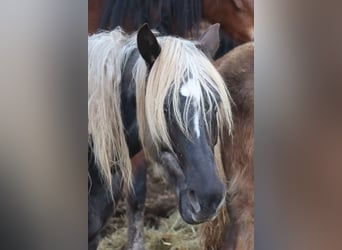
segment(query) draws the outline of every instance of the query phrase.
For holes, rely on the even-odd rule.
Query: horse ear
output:
[[[233,0],[233,2],[235,6],[238,10],[242,10],[244,6],[242,1],[240,0]]]
[[[220,26],[219,22],[208,27],[206,31],[200,36],[199,41],[200,46],[207,54],[213,58],[216,52],[219,47],[220,39],[219,33],[220,27]]]
[[[148,25],[148,24],[145,23],[139,30],[137,36],[137,43],[138,49],[141,55],[150,67],[151,67],[156,59],[159,55],[161,51],[161,48],[155,36],[150,29]]]

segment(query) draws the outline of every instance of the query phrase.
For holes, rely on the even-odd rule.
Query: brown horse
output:
[[[212,222],[204,224],[202,228],[202,233],[204,240],[205,249],[219,249],[230,250],[234,249],[247,250],[253,249],[254,241],[254,133],[254,43],[247,43],[236,48],[218,60],[214,62],[216,67],[223,77],[230,91],[235,106],[233,106],[233,119],[234,123],[233,134],[233,139],[228,136],[221,141],[221,151],[222,161],[227,181],[227,192],[226,207],[228,211],[229,222],[222,221],[222,215]]]

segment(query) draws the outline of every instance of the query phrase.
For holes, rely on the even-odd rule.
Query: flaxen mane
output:
[[[112,180],[111,170],[113,166],[119,168],[125,181],[130,187],[131,183],[131,166],[128,147],[126,143],[120,107],[120,86],[122,75],[122,68],[125,61],[134,48],[133,39],[125,35],[119,28],[114,31],[96,34],[88,38],[88,136],[91,140],[96,162],[105,182],[111,187],[111,178]]]

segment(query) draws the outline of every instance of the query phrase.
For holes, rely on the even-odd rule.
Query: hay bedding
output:
[[[183,222],[178,212],[176,212],[168,218],[160,219],[160,226],[156,229],[149,227],[145,226],[145,250],[196,250],[200,249],[199,242],[197,236],[197,228],[193,226],[188,225]],[[126,245],[127,241],[127,229],[126,225],[112,234],[104,238],[99,246],[99,250],[125,250]]]
[[[147,193],[145,213],[145,225],[144,229],[145,237],[145,250],[196,250],[200,249],[199,241],[197,235],[197,226],[192,226],[185,223],[180,216],[177,207],[177,201],[170,188],[160,176],[161,175],[152,172],[151,167],[148,171],[147,184]],[[103,233],[104,238],[100,244],[98,250],[125,250],[127,239],[127,221],[125,215],[126,211],[124,202],[120,201],[114,215],[111,219],[107,227]]]

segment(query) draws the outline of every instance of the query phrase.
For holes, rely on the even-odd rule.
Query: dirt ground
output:
[[[186,224],[181,218],[178,211],[176,198],[169,186],[159,173],[155,171],[154,172],[151,166],[148,170],[147,196],[145,206],[145,226],[144,230],[145,238],[145,250],[196,250],[200,249],[197,234],[197,227]],[[120,200],[115,213],[103,233],[104,238],[101,243],[98,249],[101,250],[124,250],[127,242],[127,226],[125,202]]]

